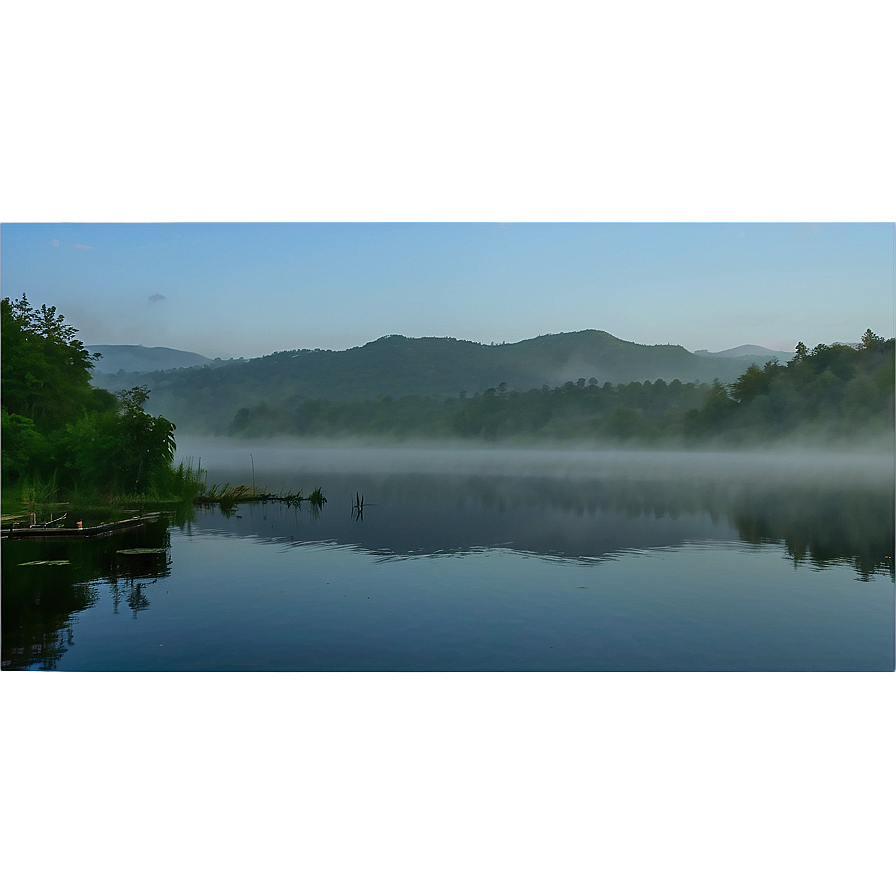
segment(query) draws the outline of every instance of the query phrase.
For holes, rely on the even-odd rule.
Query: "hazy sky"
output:
[[[746,16],[736,4],[707,17],[702,4],[605,6],[574,4],[551,13],[478,3],[443,10],[392,4],[346,14],[340,5],[300,5],[273,28],[265,15],[210,23],[203,11],[175,12],[181,25],[136,13],[126,42],[108,37],[75,7],[47,29],[42,6],[17,6],[17,32],[42,36],[8,48],[10,70],[27,71],[7,100],[4,121],[11,138],[0,144],[0,221],[0,238],[0,291],[59,307],[87,343],[165,345],[213,356],[251,356],[299,347],[346,348],[390,334],[447,335],[484,342],[521,340],[545,333],[595,328],[640,343],[670,342],[714,351],[750,342],[791,352],[796,342],[856,341],[866,327],[893,336],[895,175],[890,118],[890,31],[861,16],[813,15],[766,2]],[[54,221],[244,221],[878,221],[873,225],[706,224],[445,224],[57,225]],[[234,65],[233,46],[245,47],[251,63]],[[193,28],[210,58],[200,63]]]

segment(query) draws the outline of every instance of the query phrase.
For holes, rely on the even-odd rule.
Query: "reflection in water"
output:
[[[849,562],[863,579],[877,572],[894,576],[893,544],[894,527],[892,487],[761,484],[747,481],[668,482],[639,479],[606,480],[407,474],[332,476],[329,487],[333,499],[322,519],[274,504],[244,508],[240,518],[196,517],[200,527],[212,525],[216,530],[299,544],[324,540],[354,546],[364,551],[397,557],[462,553],[497,545],[536,555],[592,561],[626,551],[673,547],[701,541],[743,541],[749,544],[780,544],[795,563],[810,563],[818,567]],[[370,500],[361,503],[361,486]],[[338,514],[340,504],[351,512]]]
[[[114,533],[108,538],[58,542],[18,539],[4,542],[2,564],[2,669],[38,668],[45,670],[55,669],[61,657],[74,642],[73,620],[82,612],[98,603],[100,582],[112,585],[115,612],[122,597],[134,613],[149,606],[145,584],[169,575],[171,570],[170,537],[167,519],[163,517],[139,530]],[[68,560],[64,565],[32,565],[35,560]],[[138,554],[125,553],[140,550]]]
[[[76,614],[94,605],[98,599],[96,587],[91,584],[82,583],[46,590],[43,582],[35,584],[30,601],[20,601],[8,592],[4,575],[3,608],[3,634],[2,669],[15,669],[37,668],[43,670],[55,669],[59,660],[73,642],[73,619]]]
[[[795,565],[807,562],[818,568],[834,564],[850,563],[863,581],[875,573],[886,574],[894,580],[894,518],[892,490],[851,489],[835,490],[817,488],[790,488],[772,493],[759,489],[744,490],[732,505],[731,515],[743,540],[751,544],[782,543]]]
[[[602,562],[636,554],[656,556],[671,549],[691,550],[696,545],[775,546],[796,567],[852,566],[859,580],[857,588],[875,576],[894,578],[893,481],[805,482],[796,478],[706,477],[697,475],[665,480],[661,475],[488,475],[460,472],[332,472],[323,479],[329,500],[324,509],[288,506],[279,503],[237,505],[233,513],[198,507],[169,530],[164,519],[144,530],[117,534],[113,538],[69,543],[15,541],[3,543],[2,667],[54,669],[75,644],[74,622],[108,592],[112,602],[112,616],[127,615],[142,626],[159,616],[168,619],[172,606],[156,583],[178,577],[178,562],[172,563],[171,531],[183,551],[193,538],[214,541],[224,553],[246,557],[239,584],[220,591],[245,595],[252,608],[250,617],[239,617],[259,638],[278,648],[284,610],[274,610],[285,587],[296,587],[302,606],[308,614],[297,629],[324,639],[316,668],[359,668],[379,651],[385,656],[375,661],[389,668],[389,648],[409,650],[414,638],[430,637],[434,627],[408,634],[400,646],[379,643],[339,603],[318,604],[300,575],[286,581],[269,576],[270,552],[245,553],[235,540],[277,546],[277,555],[295,560],[298,570],[310,562],[308,551],[316,545],[334,572],[323,576],[323,588],[345,565],[346,554],[371,561],[366,576],[376,570],[401,569],[387,562],[421,557],[443,564],[450,557],[470,557],[470,562],[438,567],[462,581],[471,602],[461,609],[459,591],[438,592],[439,584],[429,584],[433,567],[420,565],[414,588],[433,597],[426,605],[443,630],[459,625],[452,613],[466,613],[483,644],[507,627],[494,595],[507,592],[508,558],[554,559],[568,568],[606,569]],[[188,641],[207,626],[213,632],[219,616],[229,622],[240,607],[215,605],[219,566],[197,567],[182,554],[187,583],[179,587],[190,599],[178,604],[178,623],[167,622]],[[631,582],[633,595],[672,594],[668,619],[692,632],[711,625],[710,616],[686,617],[689,595],[678,583]],[[582,585],[580,595],[592,598],[588,611],[605,639],[605,667],[625,668],[625,659],[611,659],[612,627],[630,625],[623,616],[601,616],[603,601],[611,600]],[[566,611],[556,603],[532,604],[526,612],[553,625]],[[594,641],[581,645],[577,668],[590,668]],[[223,652],[240,643],[240,632],[217,635]],[[416,647],[412,667],[429,668],[423,640]],[[136,668],[166,668],[154,654],[136,661]],[[524,626],[514,647],[523,656],[532,635]],[[175,634],[146,640],[154,649],[167,649]],[[376,596],[377,581],[395,583],[378,571],[363,601]],[[369,637],[363,662],[350,645]],[[718,555],[720,582],[732,554]],[[38,560],[67,560],[68,564],[21,565]],[[766,623],[768,644],[776,638],[774,621]],[[642,636],[666,643],[666,637],[646,629]],[[772,594],[778,586],[756,586],[755,594]],[[482,668],[482,655],[471,656],[468,668]],[[689,635],[683,629],[675,635],[682,650]],[[689,668],[706,668],[697,652]],[[719,593],[717,581],[704,587],[706,594]],[[349,653],[335,661],[337,642]],[[271,668],[296,668],[290,658]],[[466,581],[474,568],[487,577]],[[801,579],[804,595],[817,586]],[[810,658],[800,668],[819,668]],[[862,644],[859,620],[854,643]],[[739,668],[748,668],[751,661],[746,654]],[[852,659],[835,660],[855,668]]]
[[[126,583],[113,582],[111,586],[111,592],[113,604],[113,613],[118,614],[123,595],[128,606],[133,611],[133,616],[136,620],[138,611],[148,608],[150,604],[142,583],[131,581]]]
[[[120,601],[124,597],[135,618],[138,612],[150,606],[144,585],[146,581],[154,581],[171,573],[170,536],[165,541],[165,547],[157,548],[144,546],[136,548],[120,549],[115,552],[114,559],[113,572],[109,577],[112,593],[114,612],[117,613]]]

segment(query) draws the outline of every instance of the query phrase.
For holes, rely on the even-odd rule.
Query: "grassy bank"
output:
[[[44,478],[35,475],[2,489],[2,512],[4,519],[34,514],[37,523],[55,519],[70,508],[77,508],[79,513],[121,514],[154,510],[183,510],[194,505],[218,505],[227,513],[240,503],[276,501],[298,506],[307,501],[313,509],[320,510],[327,501],[319,487],[306,496],[301,492],[274,492],[251,485],[207,485],[207,473],[189,460],[173,468],[162,487],[138,493],[117,494],[75,486],[67,488],[58,487],[55,476]]]

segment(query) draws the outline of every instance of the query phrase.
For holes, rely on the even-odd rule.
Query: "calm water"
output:
[[[214,508],[100,541],[69,544],[3,542],[3,668],[113,671],[484,670],[880,670],[894,669],[893,470],[878,460],[694,456],[578,452],[398,451],[202,447],[201,458],[212,482],[251,482],[250,449],[259,484],[271,488],[322,487],[329,501],[320,513],[276,503],[238,506],[229,516]],[[66,565],[20,565],[38,559],[68,560]],[[351,509],[357,493],[364,494],[363,516]],[[121,554],[131,547],[156,548],[155,553]]]

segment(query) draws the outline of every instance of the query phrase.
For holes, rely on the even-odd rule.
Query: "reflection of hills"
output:
[[[55,668],[61,656],[73,642],[73,617],[94,604],[99,600],[98,580],[111,583],[116,612],[119,600],[124,599],[134,614],[148,605],[142,583],[171,574],[170,537],[164,517],[141,530],[119,533],[109,538],[62,542],[14,540],[4,542],[2,570],[2,669]],[[65,565],[20,565],[45,560],[68,561]],[[143,548],[153,552],[128,555],[119,552]]]
[[[563,479],[523,477],[443,476],[385,474],[347,477],[328,476],[330,502],[317,520],[301,510],[276,505],[245,505],[229,520],[216,514],[197,517],[196,526],[287,542],[333,541],[389,557],[458,552],[499,545],[515,550],[569,558],[600,558],[622,551],[678,546],[692,541],[713,540],[782,543],[793,560],[817,563],[850,562],[863,577],[876,571],[893,573],[893,492],[890,488],[762,485],[746,481],[673,482],[635,479]],[[355,520],[350,508],[357,490],[365,495],[364,520]]]
[[[353,477],[340,486],[330,483],[328,504],[317,521],[308,512],[276,505],[246,505],[228,520],[215,513],[196,519],[196,524],[238,534],[293,542],[332,541],[381,555],[403,556],[460,552],[500,545],[526,552],[592,559],[627,549],[643,549],[711,538],[733,538],[736,533],[728,527],[720,534],[718,526],[705,513],[683,514],[679,506],[645,512],[644,495],[593,484],[561,488],[557,483],[528,480],[414,476]],[[365,496],[364,519],[353,519],[350,497],[358,490],[348,485],[356,483]],[[346,496],[343,509],[337,496],[341,492]]]

